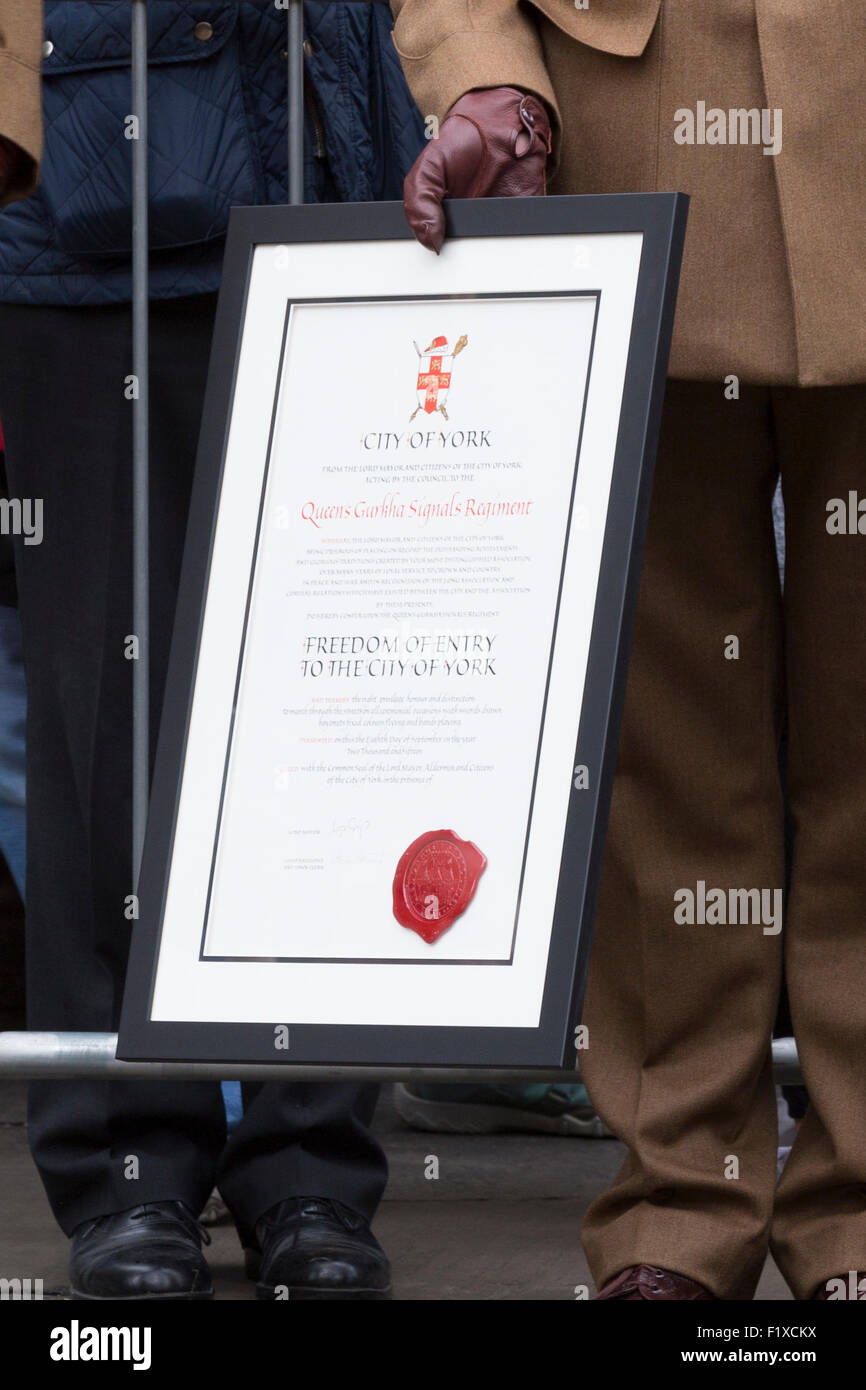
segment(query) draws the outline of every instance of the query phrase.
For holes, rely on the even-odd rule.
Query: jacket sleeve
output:
[[[546,69],[537,26],[516,0],[390,0],[395,19],[393,38],[411,91],[422,115],[443,118],[454,102],[471,89],[510,85],[531,92],[549,104],[556,127],[560,123],[555,95]]]
[[[42,0],[0,0],[0,136],[23,149],[33,162],[30,168],[0,202],[4,203],[31,193],[36,185],[42,149],[41,80],[41,51],[43,32]]]

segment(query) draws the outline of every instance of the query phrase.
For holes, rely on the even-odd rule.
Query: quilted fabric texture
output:
[[[150,0],[148,6],[151,295],[159,299],[217,289],[229,208],[234,205],[287,201],[287,115],[286,16],[268,0]],[[130,7],[127,0],[46,0],[43,110],[46,130],[43,178],[35,196],[0,212],[0,301],[69,304],[124,302],[131,294]],[[308,201],[362,201],[401,197],[402,180],[423,142],[423,122],[409,94],[390,38],[391,18],[387,3],[306,3],[305,10],[305,196]]]

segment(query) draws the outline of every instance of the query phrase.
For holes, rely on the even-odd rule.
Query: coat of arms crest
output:
[[[419,348],[417,342],[412,342],[418,356],[417,395],[417,404],[410,421],[422,410],[429,414],[439,411],[447,421],[446,403],[451,383],[453,361],[467,345],[468,337],[464,334],[457,341],[452,350],[445,336],[437,336],[423,352]]]

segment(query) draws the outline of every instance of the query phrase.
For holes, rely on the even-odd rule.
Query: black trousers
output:
[[[15,543],[28,696],[27,982],[29,1028],[41,1030],[115,1030],[118,1022],[129,936],[123,908],[131,887],[131,743],[132,665],[124,656],[124,639],[131,631],[131,406],[124,393],[124,379],[131,370],[130,306],[63,308],[0,304],[0,414],[5,432],[10,496],[43,499],[43,543]],[[312,1195],[335,1197],[370,1218],[387,1181],[385,1156],[369,1129],[376,1098],[375,1086],[270,1083],[244,1086],[244,1119],[227,1145],[224,1112],[218,1083],[71,1081],[34,1082],[29,1091],[30,1147],[58,1222],[68,1234],[84,1219],[154,1200],[182,1199],[197,1213],[216,1179],[246,1239],[259,1215],[285,1196]],[[162,698],[214,312],[214,296],[195,296],[151,305],[151,725],[154,743]]]

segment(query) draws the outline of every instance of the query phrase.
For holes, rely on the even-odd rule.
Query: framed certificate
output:
[[[120,1057],[400,1067],[554,1068],[573,1066],[686,215],[681,194],[452,202],[449,238],[439,258],[416,245],[396,204],[234,210],[229,233],[120,1035]]]

